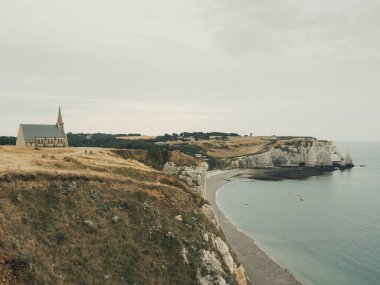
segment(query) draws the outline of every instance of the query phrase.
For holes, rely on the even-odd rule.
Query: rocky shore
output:
[[[318,167],[320,168],[314,167],[275,167],[277,168],[259,169],[253,169],[247,170],[241,173],[237,174],[239,178],[246,178],[251,179],[264,180],[277,181],[285,179],[304,179],[313,176],[325,175],[331,173],[335,169],[331,167]]]

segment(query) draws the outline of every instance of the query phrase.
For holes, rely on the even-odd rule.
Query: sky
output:
[[[0,1],[0,135],[16,136],[20,123],[55,124],[59,105],[61,105],[66,132],[140,133],[153,135],[187,131],[220,131],[259,135],[303,135],[332,140],[380,140],[379,122],[380,118],[380,0],[333,0],[162,0],[158,1],[136,0],[68,0],[62,1],[44,0]]]

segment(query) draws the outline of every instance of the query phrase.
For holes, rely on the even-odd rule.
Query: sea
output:
[[[300,180],[267,181],[251,180],[233,181],[223,186],[217,193],[217,205],[236,227],[254,240],[259,247],[278,263],[289,271],[304,285],[328,285],[343,284],[347,285],[380,284],[380,142],[336,142],[336,146],[343,151],[349,148],[356,166],[351,169],[342,171],[338,170],[324,175]]]

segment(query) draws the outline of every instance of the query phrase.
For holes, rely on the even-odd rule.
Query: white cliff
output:
[[[201,266],[198,270],[197,275],[198,282],[203,285],[224,284],[230,284],[230,281],[226,281],[226,277],[233,275],[235,276],[238,285],[247,285],[247,279],[245,273],[244,267],[239,263],[235,262],[228,245],[222,238],[213,234],[214,233],[205,232],[203,235],[203,241],[207,243],[211,241],[211,245],[208,250],[203,249],[200,253],[202,262]]]
[[[208,168],[208,164],[203,162],[198,166],[178,166],[173,162],[168,162],[164,165],[163,172],[168,174],[176,176],[180,180],[186,184],[191,189],[197,194],[201,196],[201,197],[205,197],[205,182],[206,172]]]
[[[281,166],[298,166],[302,165],[307,166],[332,166],[332,155],[335,150],[334,144],[330,141],[318,140],[314,138],[296,138],[283,144],[279,144],[261,153],[249,155],[242,157],[232,159],[231,166],[235,168],[257,168]]]

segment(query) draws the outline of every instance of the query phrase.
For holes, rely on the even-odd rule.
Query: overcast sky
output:
[[[121,0],[68,0],[62,1],[44,0],[22,1],[0,1],[0,135],[16,135],[19,123],[55,123],[59,105],[62,109],[66,132],[90,132],[159,134],[186,131],[221,131],[260,135],[311,135],[322,139],[343,140],[380,140],[380,1],[338,0],[188,0],[133,1]]]

